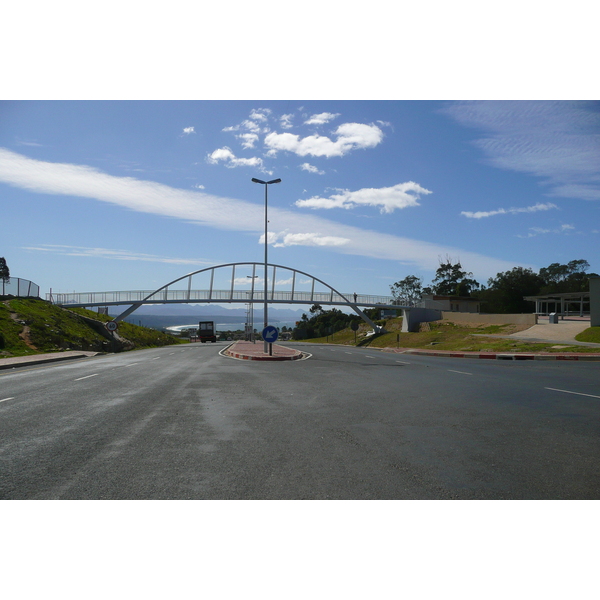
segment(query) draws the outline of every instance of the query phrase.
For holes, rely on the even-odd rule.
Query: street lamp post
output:
[[[268,290],[267,276],[268,242],[267,243],[268,225],[267,209],[268,203],[268,185],[281,182],[281,179],[277,179],[269,181],[263,181],[252,177],[252,182],[265,185],[265,240],[264,279],[264,329],[268,326],[267,289]],[[264,339],[264,353],[268,355],[268,342]]]
[[[249,317],[250,323],[250,341],[255,342],[254,335],[254,330],[253,326],[254,322],[253,300],[254,284],[254,279],[258,278],[257,274],[252,276],[245,276],[248,278],[252,279],[252,290],[250,294],[250,307],[249,311],[250,313]]]

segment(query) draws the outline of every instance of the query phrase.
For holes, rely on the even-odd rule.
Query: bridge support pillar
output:
[[[141,306],[142,306],[142,303],[137,303],[131,306],[126,310],[115,318],[114,321],[118,322],[122,320],[128,316],[136,310]]]

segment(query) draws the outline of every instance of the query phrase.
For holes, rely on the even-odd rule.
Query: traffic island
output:
[[[247,341],[237,341],[223,351],[223,355],[238,359],[247,360],[274,361],[296,360],[304,358],[305,354],[298,350],[291,348],[281,346],[276,344],[272,344],[272,355],[264,354],[264,344],[262,341],[254,343]]]

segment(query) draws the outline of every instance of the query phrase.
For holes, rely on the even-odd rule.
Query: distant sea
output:
[[[216,322],[216,328],[217,332],[223,332],[240,330],[245,331],[245,322],[234,322],[222,323]],[[198,322],[181,325],[170,326],[166,328],[168,331],[179,332],[184,329],[198,328]],[[270,321],[269,324],[282,329],[285,325],[288,328],[292,328],[296,326],[296,321]],[[255,320],[253,328],[260,332],[263,328],[263,324],[262,321],[257,323]]]

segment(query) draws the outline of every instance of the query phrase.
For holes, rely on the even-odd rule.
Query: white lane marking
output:
[[[366,355],[367,359],[368,358],[374,359],[375,357],[374,356]]]
[[[583,396],[595,398],[600,398],[600,396],[582,393],[571,391],[552,388],[546,387],[544,389],[566,393]]]
[[[90,375],[78,378],[73,381],[78,381],[92,377],[99,375],[97,374],[93,374],[91,375]]]
[[[408,365],[412,363],[410,363],[402,361],[395,361],[396,363]]]
[[[345,352],[346,354],[350,355],[354,354],[351,352]]]
[[[472,373],[465,372],[454,370],[448,370],[449,372],[460,373],[458,374],[472,375]]]
[[[0,402],[3,402],[8,401],[14,399],[14,397],[9,397],[7,398],[1,399]]]
[[[132,363],[130,364],[126,365],[122,368],[127,368],[138,364],[140,363]]]

